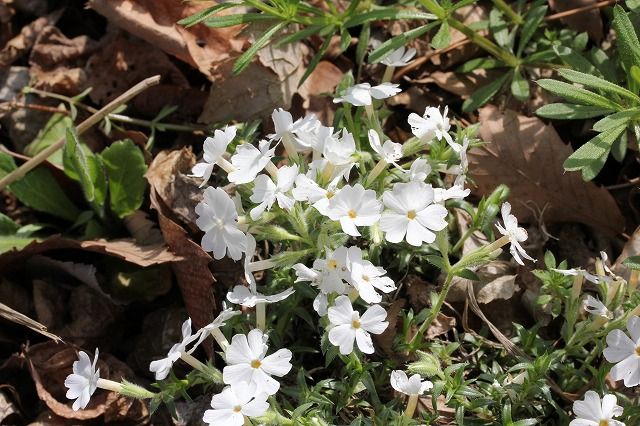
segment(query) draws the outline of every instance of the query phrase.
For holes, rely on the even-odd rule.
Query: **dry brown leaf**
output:
[[[307,113],[314,113],[319,120],[325,123],[329,123],[333,122],[334,105],[331,97],[325,95],[334,93],[336,88],[343,76],[343,72],[336,66],[328,61],[320,61],[317,66],[304,83],[297,91],[303,99],[303,104],[302,106]]]
[[[439,312],[437,316],[429,327],[425,334],[426,338],[429,340],[441,335],[448,333],[451,330],[455,328],[456,324],[456,319],[443,314],[444,313]]]
[[[118,26],[170,54],[196,67],[205,75],[210,78],[215,74],[219,63],[237,56],[241,52],[245,42],[238,34],[240,28],[236,27],[226,28],[210,28],[204,25],[197,25],[186,29],[176,24],[180,20],[214,4],[208,1],[196,2],[182,2],[171,0],[90,0],[89,6]]]
[[[599,8],[595,8],[590,10],[572,15],[560,20],[569,27],[579,32],[587,32],[592,40],[599,44],[603,37],[603,26],[601,12]],[[561,12],[591,5],[601,0],[548,0],[549,4],[554,11]]]
[[[515,281],[517,268],[510,262],[497,260],[481,267],[475,271],[481,281],[472,281],[459,277],[454,277],[451,287],[446,299],[449,302],[464,302],[467,298],[467,284],[471,284],[475,294],[479,303],[484,304],[488,304],[495,300],[507,300],[511,298],[516,290],[516,286]]]
[[[16,60],[29,51],[34,44],[39,34],[46,27],[55,24],[63,12],[60,10],[52,13],[46,16],[39,18],[22,28],[21,32],[4,46],[0,52],[0,69],[10,65]]]
[[[391,305],[387,312],[387,320],[389,324],[382,334],[373,336],[377,347],[379,347],[385,354],[387,356],[400,361],[406,360],[406,354],[399,353],[395,350],[393,344],[397,334],[397,330],[399,315],[403,309],[406,302],[406,299],[396,299]]]
[[[436,71],[429,74],[429,76],[421,81],[434,83],[444,90],[466,99],[478,89],[492,81],[497,77],[502,75],[502,71],[478,69],[468,73],[460,73]]]
[[[628,280],[630,272],[626,266],[622,264],[626,259],[632,256],[636,256],[640,255],[640,226],[636,228],[631,237],[625,244],[621,253],[618,257],[613,266],[612,265],[612,270],[617,274]]]
[[[563,222],[579,222],[612,234],[621,232],[624,226],[623,217],[613,198],[607,190],[592,183],[583,181],[579,173],[565,173],[562,163],[572,152],[570,147],[565,145],[551,125],[545,125],[539,118],[522,116],[511,110],[501,112],[494,106],[490,105],[480,109],[480,136],[484,141],[491,142],[481,148],[474,148],[469,153],[471,173],[477,185],[474,193],[487,196],[498,184],[506,184],[510,187],[513,212],[523,223],[536,221],[533,211],[539,212],[546,208],[543,219],[546,223]]]
[[[468,60],[482,51],[475,45],[471,43],[467,43],[460,47],[452,50],[443,54],[437,55],[429,58],[434,65],[438,65],[440,69],[447,69],[455,65]],[[483,6],[475,4],[460,8],[455,11],[453,16],[458,20],[462,22],[467,26],[476,22],[488,19],[488,10]],[[455,29],[450,29],[451,41],[450,45],[463,41],[467,36]],[[484,30],[481,34],[485,34]]]

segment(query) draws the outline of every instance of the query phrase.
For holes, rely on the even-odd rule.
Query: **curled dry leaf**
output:
[[[449,302],[463,302],[467,299],[466,288],[468,283],[471,283],[477,299],[478,303],[487,304],[495,300],[507,300],[512,297],[517,288],[515,281],[516,277],[515,273],[517,269],[511,262],[501,261],[494,261],[474,271],[481,281],[472,281],[459,277],[454,277],[451,287],[446,300]]]
[[[118,421],[130,424],[137,424],[143,422],[149,415],[148,409],[142,401],[120,395],[116,393],[100,389],[92,396],[87,409],[75,411],[71,408],[71,401],[65,397],[66,390],[64,383],[66,376],[72,372],[72,363],[78,359],[77,352],[81,349],[68,345],[62,346],[53,342],[46,342],[31,346],[25,350],[23,355],[27,361],[31,375],[35,383],[38,396],[56,415],[69,419],[82,420],[95,419],[104,415],[104,422]],[[123,377],[133,381],[134,375],[127,365],[107,353],[101,352],[97,366],[100,370],[100,377],[119,382]]]
[[[564,143],[551,125],[546,125],[537,117],[526,117],[509,110],[502,112],[492,105],[480,108],[480,138],[490,143],[482,147],[470,150],[470,170],[477,185],[474,193],[487,196],[499,184],[507,184],[511,190],[511,199],[519,201],[512,203],[513,213],[521,222],[533,222],[536,218],[534,212],[539,213],[546,207],[542,220],[547,223],[568,222],[578,222],[612,234],[620,233],[624,226],[624,219],[612,196],[606,189],[582,180],[579,173],[565,173],[562,164],[572,152],[570,147]],[[585,204],[592,208],[584,208]]]
[[[7,43],[0,51],[0,68],[7,67],[31,49],[37,38],[44,28],[55,23],[63,12],[60,10],[39,18],[22,28],[21,32]]]
[[[339,68],[329,61],[320,61],[309,77],[298,90],[299,95],[303,98],[303,102],[302,106],[306,113],[314,113],[319,120],[326,123],[333,123],[334,111],[334,106],[331,97],[324,95],[334,93],[337,86],[343,77],[343,73]]]

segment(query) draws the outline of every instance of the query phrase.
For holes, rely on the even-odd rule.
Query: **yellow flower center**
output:
[[[327,265],[329,269],[333,269],[332,270],[337,268],[337,261],[333,259],[329,260],[328,259]]]
[[[361,324],[359,320],[353,320],[352,323],[352,327],[355,329],[357,329],[361,327]]]
[[[366,275],[362,275],[362,279],[367,282],[371,281],[370,280],[370,278]]]
[[[241,406],[235,406],[233,409],[234,412],[241,412],[242,408]]]
[[[335,194],[333,191],[329,190],[328,190],[325,195],[327,199],[331,199]]]
[[[599,424],[597,425],[602,426],[609,426],[609,421],[607,420],[600,420]]]
[[[353,210],[349,210],[348,215],[351,219],[355,219],[357,216],[356,212]]]
[[[260,368],[261,364],[262,363],[258,360],[252,360],[250,366],[255,369]]]
[[[411,210],[407,212],[407,215],[408,219],[412,220],[416,217],[416,213],[415,210]]]
[[[639,346],[635,348],[635,352],[637,356],[640,356],[640,346]]]

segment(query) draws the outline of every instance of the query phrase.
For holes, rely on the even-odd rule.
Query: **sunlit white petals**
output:
[[[254,292],[248,287],[241,285],[237,285],[227,295],[227,300],[232,303],[241,305],[247,307],[253,307],[258,303],[266,303],[266,304],[279,302],[287,298],[294,293],[294,289],[290,288],[282,292],[272,295],[264,295],[256,291]]]
[[[203,416],[203,421],[212,426],[224,425],[227,426],[241,426],[245,424],[245,420],[244,416],[250,417],[261,416],[268,410],[269,404],[267,401],[268,395],[264,393],[255,394],[255,391],[251,385],[244,383],[239,384],[227,387],[220,393],[213,396],[211,402],[212,409],[206,410]]]
[[[447,116],[448,112],[448,108],[446,105],[442,113],[439,108],[433,107],[427,107],[422,117],[414,113],[410,114],[408,118],[408,122],[412,129],[412,133],[421,140],[427,143],[431,142],[434,138],[441,139],[445,139],[450,146],[454,144],[452,137],[448,133],[451,126]]]
[[[415,181],[424,182],[427,178],[430,173],[431,173],[432,169],[430,165],[426,159],[418,158],[413,161],[408,172],[410,181]]]
[[[168,376],[173,364],[178,360],[183,352],[186,352],[186,346],[199,337],[197,334],[193,336],[191,334],[191,320],[189,317],[182,325],[181,332],[182,330],[182,337],[181,341],[173,345],[165,358],[151,362],[149,368],[151,372],[155,373],[155,380],[163,380]]]
[[[585,394],[584,400],[575,401],[573,405],[573,411],[577,418],[570,422],[569,426],[625,426],[624,423],[612,418],[623,415],[623,408],[617,405],[617,399],[615,395],[609,394],[605,395],[601,400],[599,395],[594,391],[589,390]]]
[[[271,376],[283,377],[293,368],[290,362],[292,355],[291,350],[281,349],[270,355],[266,356],[268,349],[268,336],[258,329],[253,329],[246,335],[238,334],[233,337],[230,345],[225,354],[227,365],[223,370],[223,382],[234,387],[241,383],[255,386],[255,394],[264,393],[272,395],[278,391],[281,384]]]
[[[388,293],[396,289],[394,281],[390,278],[385,276],[386,270],[381,267],[377,267],[367,260],[362,260],[351,262],[350,268],[351,274],[351,282],[362,299],[368,303],[377,303],[381,301],[381,296],[376,290],[382,291],[384,293]]]
[[[202,248],[208,252],[212,252],[215,259],[221,259],[227,254],[234,260],[239,260],[246,249],[246,237],[244,233],[238,229],[238,225],[237,221],[238,215],[233,201],[223,189],[219,188],[207,187],[204,193],[204,199],[196,206],[195,211],[199,216],[196,220],[196,224],[201,230],[205,232],[201,242]]]
[[[405,66],[413,62],[413,59],[416,54],[416,49],[412,48],[406,49],[405,45],[393,51],[384,57],[379,62],[385,65],[395,67],[400,67]]]
[[[311,203],[313,207],[317,209],[322,215],[327,216],[327,212],[329,205],[330,199],[338,193],[339,189],[335,187],[335,184],[329,184],[327,188],[323,188],[308,176],[300,174],[296,178],[295,183],[296,187],[292,189],[292,194],[295,200],[302,201],[307,201]]]
[[[401,92],[399,85],[386,82],[373,87],[368,83],[363,83],[352,86],[346,89],[345,94],[341,97],[334,98],[333,103],[347,102],[355,106],[361,106],[372,105],[373,99],[384,99],[395,95]]]
[[[353,186],[346,185],[330,200],[327,213],[330,219],[340,221],[343,232],[352,236],[360,236],[357,226],[370,226],[377,222],[380,218],[380,213],[382,209],[382,204],[377,200],[375,191],[367,189],[366,191],[362,185],[357,184]]]
[[[380,138],[378,134],[375,130],[371,129],[368,133],[369,142],[372,148],[377,154],[381,156],[386,163],[393,164],[399,167],[396,162],[402,157],[402,145],[388,140],[381,144]]]
[[[295,166],[283,166],[278,169],[275,184],[270,177],[263,174],[256,177],[253,193],[250,198],[251,202],[260,203],[250,211],[250,215],[253,220],[257,220],[266,210],[270,210],[274,202],[277,202],[279,207],[285,210],[292,210],[295,200],[288,195],[293,187],[299,169],[297,165]]]
[[[391,372],[390,381],[392,387],[397,391],[409,395],[420,395],[429,390],[433,387],[433,383],[427,380],[423,381],[422,382],[420,374],[415,374],[410,377],[402,370],[395,370]]]
[[[250,144],[243,144],[238,146],[235,153],[231,158],[231,163],[237,169],[228,175],[228,180],[236,184],[248,183],[254,180],[258,174],[264,169],[268,162],[274,157],[275,149],[270,147],[271,141],[261,140],[258,148]]]
[[[618,329],[609,332],[606,339],[607,345],[603,352],[604,357],[611,363],[616,363],[610,372],[611,378],[616,381],[623,380],[625,386],[630,387],[636,386],[640,384],[640,318],[636,316],[631,316],[627,322],[627,328],[629,335]]]
[[[334,135],[325,139],[325,143],[323,149],[323,155],[328,162],[335,166],[344,166],[353,163],[353,159],[352,157],[356,150],[355,141],[352,134],[344,130],[341,135],[341,138]]]
[[[275,134],[271,135],[270,136],[276,139],[280,139],[287,135],[293,135],[299,132],[311,131],[320,124],[313,114],[307,116],[299,119],[294,122],[291,113],[281,108],[273,110],[272,119],[274,124]]]
[[[602,302],[590,295],[588,295],[584,301],[583,306],[586,311],[593,315],[598,316],[609,319],[613,316],[612,314]]]
[[[339,296],[335,301],[335,305],[328,309],[328,315],[331,325],[329,332],[329,340],[333,345],[338,346],[341,354],[346,355],[352,353],[355,341],[359,349],[364,353],[370,354],[374,352],[374,347],[370,334],[380,334],[388,327],[388,322],[385,321],[387,313],[380,305],[371,305],[361,317],[359,312],[353,310],[349,297],[345,296]]]
[[[191,349],[186,352],[190,354],[194,352],[200,344],[216,330],[224,326],[228,320],[242,313],[238,310],[234,310],[231,308],[226,308],[220,312],[216,318],[210,323],[199,330],[192,336],[198,339],[194,344]]]
[[[533,258],[527,254],[520,244],[520,242],[526,241],[528,235],[525,229],[518,226],[517,218],[511,214],[511,208],[510,203],[506,202],[501,206],[501,211],[504,227],[499,224],[495,224],[501,234],[509,237],[510,247],[510,252],[519,265],[524,265],[521,256],[524,258],[536,262]]]
[[[87,353],[83,351],[79,351],[79,359],[73,363],[72,369],[73,373],[67,376],[64,383],[67,388],[66,397],[69,399],[75,399],[72,405],[74,411],[86,408],[90,400],[91,395],[95,392],[100,375],[100,370],[96,368],[99,352],[96,347],[93,363],[91,361]]]
[[[551,270],[562,274],[568,276],[574,276],[581,275],[585,279],[590,282],[597,284],[603,281],[608,282],[612,280],[611,277],[605,276],[606,277],[597,276],[579,268],[565,269],[550,268]]]
[[[215,164],[222,159],[230,142],[235,138],[237,130],[235,126],[229,126],[222,130],[216,129],[213,137],[208,137],[205,139],[204,146],[203,162],[196,164],[192,170],[192,176],[204,178],[200,187],[206,185],[211,175]]]
[[[394,186],[392,191],[388,191],[383,194],[383,201],[388,210],[383,213],[380,220],[380,228],[385,234],[385,240],[394,243],[398,243],[406,238],[407,242],[414,246],[421,246],[424,242],[429,243],[435,242],[435,232],[442,230],[447,226],[446,217],[448,213],[445,207],[438,204],[432,204],[434,192],[431,186],[419,181],[413,181],[408,183],[399,183]]]
[[[469,188],[466,189],[462,186],[458,185],[454,185],[447,189],[441,188],[434,188],[434,203],[441,203],[447,200],[452,199],[463,199],[471,193]]]

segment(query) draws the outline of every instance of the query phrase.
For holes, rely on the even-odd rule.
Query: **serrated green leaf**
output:
[[[206,20],[215,14],[223,10],[235,7],[241,4],[240,2],[228,1],[223,3],[207,8],[192,15],[188,17],[181,19],[177,23],[186,27],[190,27]]]
[[[530,94],[528,81],[527,81],[519,70],[514,70],[514,75],[513,79],[511,83],[511,92],[517,100],[523,102],[528,99]]]
[[[529,10],[527,14],[520,34],[520,38],[516,56],[520,57],[529,41],[543,21],[548,8],[546,5],[540,5]]]
[[[89,203],[95,200],[95,190],[89,169],[87,158],[74,130],[72,128],[68,128],[66,132],[66,140],[63,149],[63,156],[68,164],[73,168],[84,194],[85,198]]]
[[[636,103],[640,103],[640,97],[626,89],[622,87],[603,79],[590,74],[568,69],[562,69],[558,71],[562,77],[574,83],[580,84],[586,87],[597,89],[607,93],[615,94],[628,99]]]
[[[122,218],[136,211],[141,205],[143,201],[146,185],[144,175],[147,169],[142,152],[135,145],[131,140],[124,140],[113,143],[101,153],[102,160],[108,177],[108,187],[110,195],[110,205],[111,209],[118,217]]]
[[[503,76],[480,88],[473,93],[468,99],[464,101],[462,109],[465,112],[470,112],[475,110],[485,104],[503,87],[510,75],[506,72]]]
[[[602,116],[611,112],[610,110],[592,106],[563,103],[553,103],[542,106],[536,112],[537,115],[545,118],[554,119],[582,119]]]
[[[448,23],[445,19],[442,23],[439,29],[433,38],[431,42],[431,46],[435,49],[443,49],[449,46],[451,41],[450,28]]]
[[[456,72],[467,73],[479,69],[493,69],[506,66],[505,63],[497,59],[490,57],[483,57],[479,58],[475,58],[468,61],[456,69]]]
[[[249,49],[242,54],[235,62],[232,69],[234,74],[238,74],[247,68],[258,51],[267,45],[271,39],[277,33],[286,27],[289,23],[285,22],[281,22],[272,26],[257,39],[254,42]]]
[[[577,150],[570,156],[565,161],[563,165],[566,171],[575,171],[580,170],[584,180],[592,180],[599,172],[603,167],[613,143],[625,130],[627,126],[622,126],[599,134],[590,140]]]
[[[541,79],[536,81],[542,88],[552,93],[562,97],[572,102],[584,105],[590,105],[613,111],[618,111],[622,109],[621,106],[611,101],[603,96],[582,88],[576,86],[572,84],[550,79]]]

